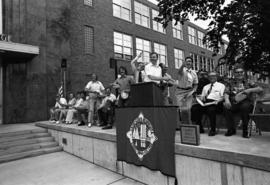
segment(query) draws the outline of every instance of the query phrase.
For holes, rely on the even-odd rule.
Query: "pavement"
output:
[[[143,185],[143,184],[98,166],[93,164],[74,156],[64,152],[55,152],[57,153],[48,154],[30,158],[23,159],[6,163],[0,164],[0,185]]]

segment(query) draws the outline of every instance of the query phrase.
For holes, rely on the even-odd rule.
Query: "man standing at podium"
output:
[[[176,95],[177,103],[180,109],[181,116],[181,120],[183,124],[191,124],[191,110],[193,97],[193,93],[196,91],[198,83],[198,78],[196,73],[192,68],[193,59],[190,57],[186,57],[185,61],[180,68],[178,72],[178,78],[176,82],[175,81],[176,89]]]
[[[150,59],[151,63],[147,64],[145,67],[145,75],[144,82],[154,82],[158,84],[160,84],[160,81],[165,80],[163,81],[168,81],[173,80],[168,76],[166,76],[162,77],[162,71],[161,67],[157,64],[158,58],[158,54],[154,52],[153,51],[150,55]]]

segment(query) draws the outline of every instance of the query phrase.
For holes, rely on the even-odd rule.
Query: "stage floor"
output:
[[[259,169],[270,171],[270,132],[262,132],[262,136],[257,135],[259,134],[254,135],[250,138],[241,138],[242,131],[238,130],[236,135],[228,137],[224,136],[225,130],[221,129],[217,135],[210,138],[207,133],[200,135],[200,146],[186,145],[180,143],[180,132],[176,130],[175,141],[175,154],[190,156],[198,158],[206,159],[223,162],[240,165],[247,166]],[[116,142],[116,129],[102,130],[101,127],[93,126],[90,129],[86,126],[79,126],[72,124],[71,125],[50,123],[49,121],[37,122],[36,125],[44,128],[66,132],[68,132],[73,134],[82,135],[99,139],[111,141]]]

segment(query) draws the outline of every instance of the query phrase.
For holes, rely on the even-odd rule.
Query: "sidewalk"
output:
[[[131,179],[125,177],[113,172],[100,167],[64,152],[56,152],[58,153],[49,154],[20,160],[7,163],[0,164],[0,185],[142,185],[142,184]]]

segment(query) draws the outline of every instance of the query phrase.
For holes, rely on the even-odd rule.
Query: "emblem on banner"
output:
[[[135,119],[131,125],[130,129],[126,134],[129,139],[129,140],[139,159],[140,160],[142,161],[144,156],[148,153],[149,153],[153,145],[153,143],[159,139],[155,136],[153,128],[150,121],[146,118],[144,117],[143,113],[140,113],[138,117]]]

